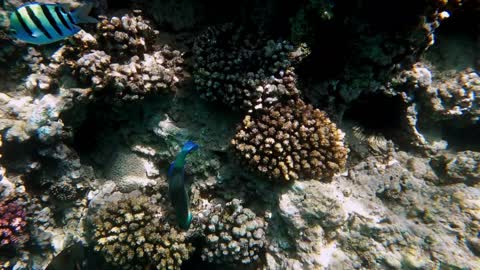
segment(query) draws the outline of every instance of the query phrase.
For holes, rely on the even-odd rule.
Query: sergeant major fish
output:
[[[186,158],[189,153],[194,150],[198,149],[198,145],[193,142],[189,141],[184,144],[184,145],[180,153],[176,157],[175,161],[171,163],[167,174],[169,189],[169,193],[170,199],[175,210],[177,221],[180,227],[185,230],[188,230],[192,219],[192,215],[189,209],[189,198],[187,190],[185,185],[184,172],[184,167],[186,162]]]
[[[93,4],[87,4],[78,8],[72,12],[65,10],[61,4],[28,3],[16,9],[10,16],[10,28],[13,37],[28,43],[39,45],[52,43],[64,39],[77,33],[81,28],[76,24],[83,23],[97,23],[96,19],[88,16]]]

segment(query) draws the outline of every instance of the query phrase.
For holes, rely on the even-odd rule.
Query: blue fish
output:
[[[192,215],[189,209],[189,198],[186,186],[185,185],[184,167],[186,162],[186,158],[189,153],[194,150],[198,149],[198,145],[191,141],[187,141],[184,145],[181,151],[176,157],[175,161],[171,163],[167,174],[169,189],[169,193],[170,199],[175,210],[177,221],[180,227],[185,230],[189,230],[188,229],[192,220]]]
[[[28,3],[16,9],[10,16],[10,28],[13,37],[28,43],[39,45],[51,43],[62,40],[75,34],[82,29],[76,24],[83,23],[97,23],[96,19],[88,16],[93,4],[87,4],[78,8],[72,12],[65,10],[61,4]]]

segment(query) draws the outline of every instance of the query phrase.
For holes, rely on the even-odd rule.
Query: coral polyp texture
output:
[[[193,251],[192,245],[185,242],[185,232],[179,232],[165,220],[165,215],[158,206],[152,204],[147,197],[141,196],[134,198],[127,198],[123,199],[117,203],[112,203],[108,205],[100,211],[93,221],[95,229],[94,235],[95,245],[94,249],[103,254],[107,262],[123,269],[145,269],[149,265],[156,269],[180,269],[181,264],[188,259]]]
[[[29,235],[27,231],[27,227],[26,212],[25,208],[21,199],[9,198],[5,198],[0,201],[0,250],[5,249],[12,249],[16,250],[22,247],[29,239]]]
[[[152,51],[155,40],[159,33],[158,31],[153,29],[149,21],[143,19],[138,10],[136,16],[124,16],[120,18],[116,17],[109,19],[105,16],[100,16],[100,22],[97,28],[97,40],[104,50],[110,52],[113,56],[130,58],[133,55],[140,55],[149,51]]]
[[[455,118],[463,118],[471,120],[473,122],[478,122],[480,119],[480,77],[477,72],[471,69],[467,69],[457,73],[453,76],[447,76],[442,80],[426,88],[426,94],[429,98],[428,100],[431,108],[437,115],[444,119]]]
[[[205,33],[196,39],[193,50],[195,60],[193,75],[195,87],[202,97],[210,101],[217,101],[227,105],[237,110],[251,109],[275,103],[283,97],[293,97],[298,95],[299,91],[296,86],[296,77],[293,66],[304,57],[308,51],[305,47],[296,47],[286,41],[279,41],[267,40],[247,33],[242,28],[235,28],[231,23],[223,26],[210,28]]]
[[[262,218],[257,216],[252,210],[243,207],[237,198],[228,203],[216,205],[205,224],[203,224],[206,241],[206,246],[202,249],[201,254],[202,259],[210,262],[231,264],[236,263],[249,264],[258,260],[264,250],[266,241],[265,236],[267,225],[266,221]]]
[[[78,33],[72,40],[73,45],[67,45],[61,53],[64,57],[59,57],[58,62],[66,64],[80,80],[98,91],[108,89],[103,93],[127,100],[133,100],[142,98],[146,95],[154,93],[164,93],[174,89],[183,76],[183,58],[181,52],[173,49],[167,45],[156,45],[157,38],[159,33],[151,27],[150,22],[146,20],[137,11],[134,15],[126,15],[120,18],[116,17],[108,19],[102,16],[97,26],[97,32],[93,35],[83,32]]]
[[[330,177],[344,168],[347,160],[348,150],[344,144],[344,134],[328,117],[325,112],[306,104],[301,99],[287,101],[286,105],[279,103],[257,114],[250,114],[245,117],[234,138],[231,142],[236,151],[238,158],[252,170],[272,179],[282,179],[287,181],[302,178]]]

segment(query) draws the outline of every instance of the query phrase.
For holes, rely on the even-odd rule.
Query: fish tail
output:
[[[188,214],[188,215],[187,219],[183,222],[184,221],[180,222],[179,223],[181,228],[185,230],[188,230],[190,226],[192,219],[192,215],[190,211]]]
[[[191,141],[187,141],[184,145],[182,149],[182,153],[183,152],[187,154],[192,151],[198,149],[198,145]]]
[[[76,24],[77,23],[96,23],[99,21],[98,20],[88,15],[90,12],[93,6],[93,4],[92,3],[88,3],[82,6],[81,6],[72,12],[72,16]]]

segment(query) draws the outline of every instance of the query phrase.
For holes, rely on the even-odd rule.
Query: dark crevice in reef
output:
[[[313,44],[310,44],[312,51],[311,55],[304,60],[296,71],[301,78],[312,78],[315,80],[320,81],[325,79],[329,79],[341,76],[341,74],[345,66],[346,61],[345,52],[347,48],[346,35],[344,34],[345,30],[339,21],[334,20],[332,21],[325,22],[317,26],[322,38],[321,40],[315,40]]]
[[[473,68],[480,72],[480,8],[477,0],[465,1],[462,8],[454,10],[450,13],[450,17],[444,21],[435,32],[435,44],[427,51],[426,58],[435,63],[435,67],[440,70],[462,70],[466,68]]]
[[[354,1],[340,1],[336,2],[338,8],[337,10],[341,12],[341,17],[345,18],[352,17],[356,18],[380,31],[400,31],[404,28],[415,24],[419,21],[420,17],[424,12],[426,3],[425,1],[411,0],[393,2],[381,0],[358,0]]]
[[[130,8],[131,4],[132,1],[124,0],[108,0],[107,2],[109,9],[125,9]]]
[[[36,143],[32,141],[19,143],[14,141],[7,141],[3,139],[2,153],[2,157],[0,159],[2,165],[6,167],[7,171],[11,173],[21,173],[25,171],[24,164],[25,159],[29,159],[35,152],[36,147]],[[21,167],[17,167],[20,165]]]
[[[442,139],[448,142],[448,148],[455,151],[463,151],[467,150],[476,151],[480,151],[480,124],[474,124],[462,126],[458,126],[458,123],[453,123],[450,121],[446,121],[448,122],[441,123]]]
[[[78,127],[74,135],[73,142],[73,147],[84,161],[89,163],[94,161],[89,160],[89,156],[102,147],[108,136],[110,144],[115,145],[115,138],[124,135],[124,131],[132,131],[127,128],[133,128],[135,124],[142,124],[144,121],[144,108],[145,104],[142,102],[137,102],[125,105],[120,110],[114,105],[103,102],[98,102],[89,105],[85,119]]]
[[[401,146],[408,147],[408,143],[404,140],[408,137],[404,134],[404,119],[405,105],[397,95],[392,97],[380,94],[368,94],[362,96],[351,104],[351,106],[345,111],[344,118],[345,121],[352,122],[362,129],[366,135],[375,135],[377,134],[385,136],[386,139],[390,139]]]

